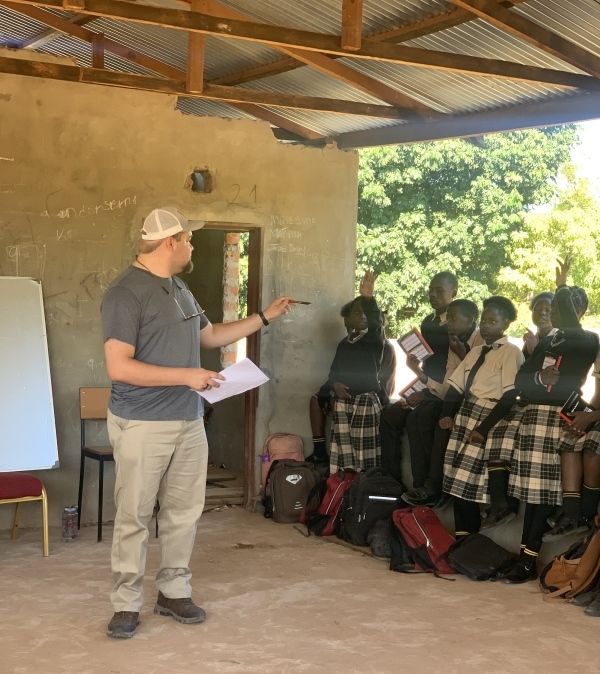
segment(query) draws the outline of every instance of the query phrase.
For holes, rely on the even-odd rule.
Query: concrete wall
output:
[[[288,146],[275,142],[267,123],[184,116],[174,109],[175,99],[161,95],[1,75],[0,80],[0,112],[2,120],[0,159],[0,274],[42,277],[61,468],[40,473],[49,491],[52,524],[57,525],[63,507],[76,501],[79,458],[78,387],[107,384],[99,319],[99,303],[105,288],[132,260],[132,244],[140,225],[131,223],[145,209],[176,200],[191,216],[214,221],[258,225],[265,230],[263,305],[284,292],[314,303],[296,310],[290,319],[264,329],[262,362],[272,381],[261,389],[257,438],[258,448],[269,432],[287,430],[310,437],[307,409],[309,396],[324,381],[336,342],[344,335],[337,308],[353,295],[357,185],[357,157],[354,153]],[[195,194],[183,187],[192,169],[207,167],[215,173],[215,188],[211,194]],[[83,521],[94,521],[98,466],[89,465]],[[107,468],[105,518],[112,517],[113,469]],[[22,520],[25,526],[39,521],[35,506],[28,506]],[[0,509],[0,528],[8,528],[11,513],[9,507]],[[2,395],[10,395],[10,384],[2,381]],[[102,441],[100,428],[89,439]]]

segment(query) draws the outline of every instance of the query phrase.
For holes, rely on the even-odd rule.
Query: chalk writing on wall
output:
[[[46,245],[32,242],[26,242],[20,244],[8,246],[6,249],[7,258],[13,266],[14,276],[30,277],[39,279],[43,279],[44,275],[46,260]]]
[[[71,219],[84,218],[97,215],[103,212],[118,212],[119,216],[126,208],[137,204],[137,195],[132,195],[119,199],[107,199],[98,204],[85,204],[74,206],[66,206],[55,211],[48,208],[41,213],[41,217],[49,218],[54,217],[62,219]]]

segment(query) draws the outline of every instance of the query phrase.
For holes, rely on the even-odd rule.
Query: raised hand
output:
[[[371,299],[374,293],[375,279],[374,274],[372,270],[367,270],[360,284],[360,295],[366,299]]]
[[[291,310],[293,305],[293,298],[285,296],[277,298],[263,311],[264,316],[269,322],[274,320],[280,316],[289,313]],[[291,302],[292,306],[289,306]]]
[[[556,268],[556,288],[567,284],[567,277],[571,267],[572,263],[572,254],[567,254],[564,258],[564,260],[557,259],[558,266]]]

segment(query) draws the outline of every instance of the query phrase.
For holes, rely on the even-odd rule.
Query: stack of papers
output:
[[[197,391],[205,400],[211,404],[245,392],[266,383],[269,379],[252,361],[246,358],[222,371],[221,374],[225,377],[225,381],[219,380],[219,386],[205,391]]]

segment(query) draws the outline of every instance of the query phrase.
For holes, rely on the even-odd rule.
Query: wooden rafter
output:
[[[472,13],[461,9],[456,9],[445,13],[401,27],[389,30],[364,38],[364,42],[371,43],[388,42],[398,44],[441,31],[469,22],[476,18]],[[302,66],[297,61],[287,58],[268,64],[234,73],[222,78],[215,79],[214,83],[234,86],[243,83],[291,71]],[[504,7],[509,7],[527,1],[525,0],[501,0],[498,4]],[[242,18],[240,14],[237,18]]]
[[[47,29],[30,38],[19,43],[18,47],[21,49],[36,49],[56,39],[56,37],[62,32],[52,29]],[[82,26],[95,20],[96,17],[83,14],[77,14],[65,20],[75,25]]]
[[[250,103],[272,107],[289,108],[391,119],[403,119],[403,112],[390,106],[382,106],[332,99],[283,94],[211,85],[205,85],[202,94],[187,92],[185,82],[134,74],[26,60],[0,56],[0,72],[11,74],[80,82],[155,92],[195,98],[202,98],[237,103]]]
[[[104,35],[100,33],[96,33],[92,40],[92,67],[98,69],[103,69],[105,65],[105,44]]]
[[[236,20],[225,20],[198,13],[144,5],[120,0],[64,0],[64,4],[57,0],[17,0],[17,4],[36,4],[48,7],[60,8],[106,17],[231,38],[237,38],[271,45],[291,47],[343,56],[350,55],[339,46],[339,38],[318,33]],[[488,76],[503,79],[547,84],[589,90],[598,90],[600,83],[592,77],[498,60],[420,49],[385,43],[376,44],[363,42],[361,49],[351,54],[355,57],[370,60],[377,60],[450,72],[459,72],[471,75]]]
[[[363,0],[343,0],[342,5],[342,24],[341,45],[342,49],[353,51],[358,50],[361,48],[362,34]]]
[[[46,11],[33,6],[17,5],[10,2],[3,2],[2,4],[12,10],[28,16],[41,23],[52,26],[53,40],[59,33],[66,33],[91,44],[96,33],[82,27],[80,22],[75,23],[68,21]],[[105,37],[103,46],[106,50],[134,63],[176,81],[185,80],[186,73],[146,55]],[[232,107],[236,107],[253,116],[281,127],[302,138],[315,141],[323,139],[323,135],[289,120],[273,112],[252,104],[232,105]],[[94,17],[85,15],[89,23]]]
[[[400,92],[373,78],[363,74],[344,64],[337,62],[329,56],[312,51],[307,51],[290,48],[276,47],[278,51],[293,58],[284,60],[295,67],[304,64],[347,84],[391,105],[409,110],[414,110],[414,117],[437,118],[443,115],[429,106]],[[205,0],[206,13],[227,19],[237,19],[251,21],[247,16],[212,0]],[[211,80],[212,84],[233,85],[227,77]],[[256,70],[257,74],[263,69],[267,68],[270,75],[274,75],[271,63],[267,66],[261,66]],[[247,81],[261,78],[250,76]],[[239,76],[235,84],[241,84]],[[292,69],[287,67],[282,72]]]
[[[353,132],[344,133],[336,137],[338,148],[345,149],[424,142],[453,138],[465,138],[485,134],[507,132],[522,129],[551,126],[578,122],[598,118],[600,107],[600,93],[587,93],[576,98],[570,97],[550,99],[545,101],[520,104],[500,109],[462,115],[438,121],[406,124]]]
[[[190,33],[188,39],[188,54],[186,74],[186,87],[189,92],[202,93],[204,85],[204,65],[205,43],[205,36],[197,33]],[[191,10],[198,12],[206,12],[206,0],[191,0]]]
[[[504,31],[508,32],[550,54],[596,77],[600,77],[600,58],[590,52],[523,16],[499,6],[492,0],[450,0],[456,5],[471,12],[481,18]]]

